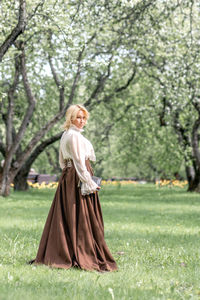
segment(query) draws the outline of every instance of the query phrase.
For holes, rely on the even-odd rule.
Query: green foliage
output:
[[[39,298],[44,299],[112,299],[112,292],[115,299],[175,299],[199,299],[200,258],[199,253],[199,215],[200,211],[199,196],[195,194],[188,195],[185,190],[178,188],[158,188],[150,184],[141,186],[128,186],[119,188],[113,187],[104,187],[100,193],[105,225],[105,235],[107,243],[117,262],[119,268],[118,272],[103,274],[70,269],[71,270],[53,269],[43,266],[36,266],[25,265],[27,261],[35,257],[45,220],[53,198],[54,190],[32,190],[27,193],[17,192],[10,195],[8,199],[0,198],[0,226],[2,231],[0,237],[1,250],[0,275],[1,284],[0,291],[2,299],[25,299],[34,300]]]
[[[181,148],[179,144],[172,128],[168,127],[161,127],[159,123],[159,107],[157,110],[152,103],[154,96],[153,86],[151,87],[152,82],[145,77],[140,73],[136,81],[137,83],[125,91],[121,97],[114,97],[112,103],[112,107],[104,104],[99,105],[97,110],[92,111],[91,118],[86,129],[86,133],[93,143],[95,147],[97,158],[97,162],[95,166],[95,170],[97,174],[107,178],[114,176],[119,177],[129,177],[144,178],[148,180],[154,180],[160,177],[168,177],[173,178],[175,172],[180,172],[182,167],[183,159]],[[129,104],[129,109],[126,108]]]
[[[147,66],[146,71],[147,76],[153,79],[153,86],[154,94],[153,103],[155,108],[159,108],[166,126],[170,126],[175,129],[176,134],[178,134],[178,141],[182,154],[187,162],[194,158],[194,149],[192,149],[192,133],[194,128],[194,124],[199,114],[199,93],[200,89],[199,80],[199,64],[200,58],[198,49],[199,47],[199,34],[198,30],[199,24],[199,3],[196,1],[183,1],[175,10],[171,10],[169,17],[163,20],[162,27],[153,27],[149,33],[146,40],[146,46],[143,51],[141,50],[139,56],[147,58]],[[148,52],[146,51],[148,47]]]
[[[65,87],[65,105],[70,98],[76,75],[80,73],[72,99],[72,103],[86,103],[88,108],[91,112],[91,119],[85,133],[94,145],[97,158],[96,173],[105,177],[118,176],[133,176],[154,179],[158,177],[170,177],[182,167],[184,158],[190,159],[192,151],[191,146],[184,147],[174,135],[172,128],[174,124],[174,115],[178,112],[179,125],[187,129],[191,140],[192,126],[197,114],[191,101],[191,95],[195,95],[196,102],[199,94],[199,14],[199,4],[195,1],[186,0],[177,2],[173,0],[165,1],[127,1],[123,0],[94,2],[90,0],[84,1],[73,1],[55,0],[43,1],[27,1],[28,21],[26,29],[20,39],[25,42],[26,58],[29,80],[37,101],[34,114],[28,125],[25,135],[21,143],[22,151],[26,146],[28,142],[44,124],[54,116],[59,109],[59,92],[50,69],[49,62],[50,56],[61,85]],[[20,55],[20,51],[16,47],[12,47],[4,58],[0,66],[0,94],[5,96],[13,79],[14,71],[14,57]],[[17,13],[18,3],[12,0],[0,2],[2,12],[0,19],[3,29],[0,33],[0,43],[17,21]],[[17,132],[19,128],[27,106],[27,101],[21,78],[15,94],[14,113],[14,125]],[[51,172],[46,155],[42,154],[33,167],[40,172],[46,171]],[[163,111],[163,99],[167,99],[169,104],[164,112],[165,125],[170,128],[160,128],[160,117]],[[49,137],[60,131],[61,120],[47,133],[45,138]],[[5,116],[9,100],[5,97],[0,95],[2,112]],[[5,143],[5,126],[4,121],[0,119],[0,135]],[[133,80],[129,82],[131,75],[135,73]]]

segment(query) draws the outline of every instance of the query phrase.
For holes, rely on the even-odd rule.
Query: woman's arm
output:
[[[64,159],[61,151],[61,147],[60,146],[59,153],[59,164],[62,170],[63,168],[64,170],[65,164]]]
[[[81,191],[82,195],[86,195],[94,192],[98,189],[98,185],[93,181],[90,174],[87,170],[85,163],[85,146],[82,140],[81,136],[77,135],[78,134],[73,134],[70,139],[70,150],[74,165],[78,175],[82,183],[81,187]]]

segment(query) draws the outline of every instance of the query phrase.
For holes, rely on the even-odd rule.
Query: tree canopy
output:
[[[25,26],[4,54],[0,67],[1,118],[0,123],[0,152],[5,161],[2,175],[1,194],[5,195],[9,194],[9,186],[12,181],[18,182],[27,176],[32,165],[41,153],[60,138],[62,131],[60,127],[66,110],[71,103],[83,103],[93,114],[87,133],[93,139],[96,145],[99,159],[97,171],[107,177],[117,160],[122,175],[137,173],[144,177],[148,173],[147,177],[170,176],[179,170],[184,159],[187,169],[193,164],[193,180],[197,178],[195,171],[199,163],[198,137],[198,90],[199,62],[198,45],[198,26],[199,4],[195,1],[163,1],[159,0],[131,1],[100,1],[96,4],[92,1],[36,0],[34,1],[6,1],[0,3],[3,29],[0,35],[1,46],[20,21],[20,5],[26,5]],[[138,172],[140,162],[145,172]],[[103,160],[109,159],[109,167]],[[177,133],[177,139],[173,133]]]

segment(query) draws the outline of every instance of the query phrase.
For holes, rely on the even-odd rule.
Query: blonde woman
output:
[[[112,271],[117,270],[117,266],[108,248],[104,239],[104,228],[101,208],[97,191],[101,188],[92,180],[93,171],[90,165],[90,160],[95,161],[95,154],[92,144],[82,134],[83,128],[88,120],[89,114],[85,107],[77,104],[69,107],[66,113],[66,120],[64,126],[65,130],[61,138],[60,145],[60,155],[59,160],[62,172],[57,190],[51,207],[49,212],[41,239],[37,255],[35,260],[30,261],[30,263],[43,264],[59,268],[67,268],[76,267],[87,270],[108,271]]]

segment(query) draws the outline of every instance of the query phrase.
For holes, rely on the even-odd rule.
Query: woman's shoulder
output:
[[[77,131],[72,129],[68,129],[66,132],[66,134],[64,136],[64,140],[68,143],[78,143],[83,142],[83,137],[80,133],[80,132]]]
[[[79,132],[69,128],[69,129],[64,131],[61,137],[61,139],[64,137],[78,136],[81,134]]]

